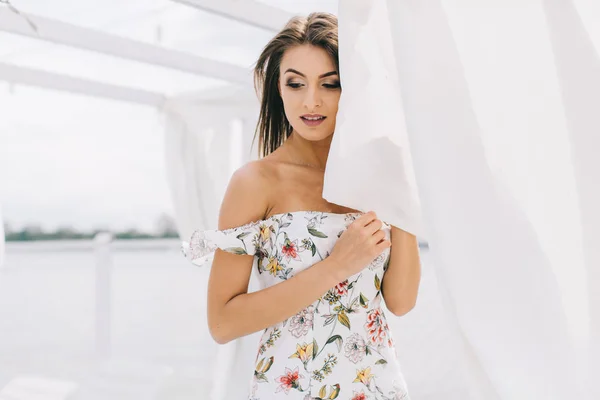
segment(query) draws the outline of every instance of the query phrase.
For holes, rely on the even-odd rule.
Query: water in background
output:
[[[177,240],[147,241],[121,241],[113,244],[110,289],[104,296],[110,308],[110,358],[105,353],[106,343],[96,344],[96,259],[90,242],[8,243],[5,265],[0,272],[0,392],[11,380],[21,377],[38,377],[78,383],[77,399],[105,399],[204,398],[209,384],[211,358],[217,348],[209,335],[206,324],[206,290],[208,270],[192,266],[180,254]]]
[[[148,399],[191,400],[209,399],[217,346],[210,337],[206,321],[206,289],[209,269],[193,266],[180,254],[178,240],[134,240],[113,242],[110,287],[97,290],[96,257],[90,241],[56,242],[8,243],[5,266],[0,270],[0,400],[4,390],[57,393],[72,390],[71,396],[16,397],[29,399],[110,400],[144,400]],[[428,266],[427,251],[422,249],[423,273],[418,306],[402,319],[388,315],[402,367],[413,398],[422,400],[439,399],[441,395],[454,395],[446,398],[467,398],[458,363],[460,351],[445,320],[434,274]],[[96,320],[110,309],[110,320]],[[234,385],[247,385],[246,381]]]

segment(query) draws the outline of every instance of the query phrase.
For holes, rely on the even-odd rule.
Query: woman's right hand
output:
[[[380,229],[383,227],[383,222],[377,218],[376,213],[372,211],[362,215],[349,225],[337,241],[329,257],[334,263],[335,270],[332,271],[340,282],[355,274],[360,272],[375,259],[378,255],[391,246],[391,242],[385,237],[385,232]]]

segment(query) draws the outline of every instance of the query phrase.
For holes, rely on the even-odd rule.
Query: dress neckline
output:
[[[341,216],[345,217],[355,215],[361,215],[365,212],[360,212],[337,213],[324,211],[312,210],[299,210],[295,211],[285,212],[274,214],[260,221],[266,221],[277,217],[281,217],[290,214],[294,215],[297,214],[321,214],[329,216]]]
[[[258,225],[262,223],[273,223],[278,217],[282,217],[286,215],[309,214],[319,214],[329,216],[342,217],[346,217],[355,215],[358,216],[364,214],[364,212],[337,213],[323,211],[311,210],[301,210],[297,211],[293,211],[281,213],[274,214],[264,219],[256,220],[240,226],[228,228],[222,230],[216,229],[216,231],[220,231],[224,233],[234,232],[235,230],[244,229]]]

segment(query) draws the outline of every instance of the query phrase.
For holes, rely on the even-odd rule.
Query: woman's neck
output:
[[[294,131],[286,141],[285,144],[290,152],[294,162],[307,164],[324,170],[326,165],[333,134],[324,139],[319,141],[312,141],[304,139]]]

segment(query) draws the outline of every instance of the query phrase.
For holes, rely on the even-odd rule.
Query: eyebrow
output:
[[[290,72],[294,73],[306,78],[306,75],[294,69],[290,68],[286,70],[284,74]],[[327,77],[333,75],[338,75],[337,71],[332,71],[319,75],[319,78],[322,78]]]

